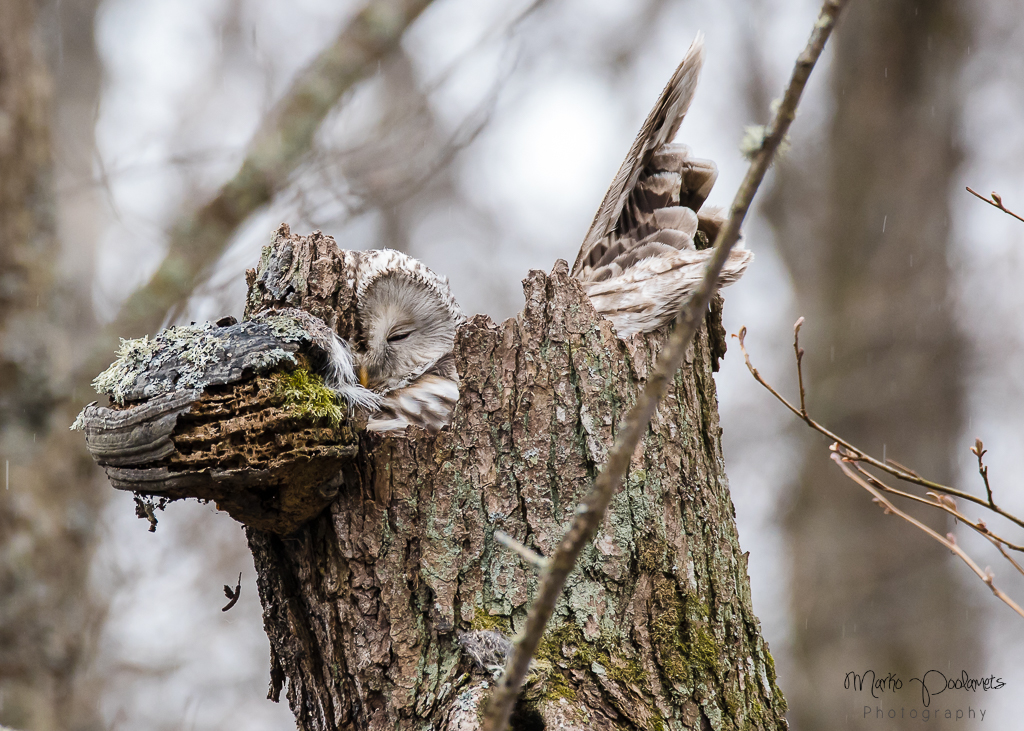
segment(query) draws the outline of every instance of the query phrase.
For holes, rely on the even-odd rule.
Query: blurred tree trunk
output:
[[[500,529],[544,555],[552,552],[606,456],[618,420],[637,396],[660,348],[658,335],[619,340],[560,262],[549,277],[534,270],[524,282],[526,305],[520,316],[498,325],[478,314],[459,330],[456,346],[462,396],[451,427],[434,436],[365,436],[333,504],[320,516],[286,537],[248,528],[271,650],[271,697],[277,699],[287,680],[289,702],[302,731],[423,729],[470,731],[479,728],[480,704],[488,695],[491,676],[476,669],[458,644],[462,632],[499,629],[510,635],[522,624],[537,581],[532,568],[493,539]],[[514,729],[784,729],[785,702],[775,683],[774,665],[751,607],[746,559],[739,546],[722,458],[710,340],[703,329],[665,401],[659,407],[598,538],[584,551],[546,635]],[[276,239],[251,282],[246,316],[287,303],[316,314],[347,338],[353,336],[352,290],[333,240],[317,235]]]
[[[833,121],[824,146],[800,164],[783,164],[766,210],[793,275],[801,314],[807,316],[805,373],[809,380],[808,403],[814,417],[856,444],[948,484],[954,479],[963,405],[962,369],[965,355],[949,295],[950,195],[960,157],[956,139],[961,108],[958,73],[971,32],[969,11],[955,1],[869,0],[852,4],[838,30],[832,67]],[[970,601],[963,600],[949,552],[900,521],[885,517],[863,491],[846,481],[827,458],[823,444],[816,442],[802,469],[786,525],[792,557],[792,618],[795,640],[794,674],[788,691],[794,726],[801,731],[835,728],[863,698],[843,695],[845,672],[872,668],[910,678],[933,667],[971,670],[980,629],[964,616]],[[889,721],[890,728],[911,728],[910,719]],[[926,518],[932,526],[938,521],[933,510]],[[939,522],[942,534],[952,527]]]
[[[74,256],[68,257],[58,241],[51,101],[53,78],[47,71],[42,44],[36,30],[36,3],[31,0],[5,0],[0,6],[0,201],[0,457],[4,483],[0,492],[0,722],[34,730],[100,728],[94,702],[78,683],[100,615],[86,587],[98,513],[107,492],[98,485],[96,468],[67,427],[74,414],[69,375],[92,327],[89,293],[91,267],[84,265],[92,246],[71,246]],[[62,93],[71,87],[70,99],[95,98],[99,85],[91,31],[96,2],[64,3],[60,44],[50,44],[61,56],[56,79]],[[60,136],[76,122],[58,113]],[[82,125],[91,136],[92,112]],[[70,84],[61,69],[75,71]],[[88,235],[79,230],[78,245]]]

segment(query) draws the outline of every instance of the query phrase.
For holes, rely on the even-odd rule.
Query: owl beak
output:
[[[368,371],[365,365],[360,365],[358,371],[358,376],[360,384],[365,388],[368,387],[369,379]]]

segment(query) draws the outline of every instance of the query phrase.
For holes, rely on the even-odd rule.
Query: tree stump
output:
[[[532,567],[494,540],[495,530],[503,531],[544,556],[554,548],[603,463],[618,421],[634,401],[654,363],[665,333],[619,340],[560,260],[549,275],[533,270],[524,281],[526,304],[520,315],[499,325],[478,314],[459,329],[455,345],[461,396],[451,425],[437,434],[357,435],[358,450],[346,457],[326,508],[290,533],[247,522],[271,652],[270,698],[277,700],[283,687],[302,731],[422,729],[475,730],[494,678],[471,661],[459,643],[467,631],[498,630],[510,636],[522,625],[538,579]],[[714,344],[703,328],[654,417],[596,541],[585,550],[549,626],[512,722],[515,729],[784,729],[785,701],[776,685],[774,666],[751,605],[745,555],[740,550],[723,462],[713,376]],[[248,277],[247,320],[270,308],[298,308],[319,318],[343,337],[359,342],[347,258],[326,235],[293,236],[283,226]]]

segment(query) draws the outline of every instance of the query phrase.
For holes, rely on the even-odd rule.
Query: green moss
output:
[[[635,660],[628,660],[621,658],[612,658],[613,665],[606,668],[608,677],[618,682],[639,687],[643,687],[648,675],[639,662]],[[614,664],[617,660],[618,664]]]
[[[508,635],[512,634],[509,620],[505,617],[490,614],[481,607],[476,607],[471,625],[472,630],[496,630]]]
[[[686,659],[687,652],[683,636],[683,630],[685,619],[684,606],[673,583],[661,576],[654,584],[654,602],[658,612],[652,619],[650,626],[651,635],[657,654],[659,663],[666,677],[687,685],[690,678],[689,669]]]
[[[569,682],[565,674],[556,669],[553,669],[546,674],[542,676],[538,674],[538,680],[540,680],[540,684],[535,686],[537,688],[542,688],[543,692],[539,695],[538,700],[559,700],[564,698],[569,701],[575,701],[579,698],[576,690]]]
[[[776,671],[774,659],[767,647],[765,647],[764,653],[765,661],[768,671],[768,679],[774,687],[776,680]]]
[[[573,669],[584,669],[589,670],[592,663],[599,660],[592,647],[585,639],[580,628],[570,622],[566,622],[555,629],[546,633],[539,644],[535,657],[555,665]]]
[[[614,637],[604,634],[593,642],[587,640],[578,626],[568,622],[547,633],[537,649],[534,687],[530,689],[533,696],[539,699],[557,700],[563,698],[573,701],[577,698],[577,690],[569,681],[569,672],[573,671],[601,675],[621,685],[624,694],[635,697],[637,691],[645,688],[648,675],[638,660],[624,657],[614,651],[620,644]],[[664,723],[652,707],[655,720],[652,730],[664,729]]]
[[[688,594],[680,598],[676,584],[664,576],[655,580],[654,591],[655,606],[660,610],[651,623],[651,636],[657,651],[658,660],[664,676],[673,685],[688,686],[705,675],[716,679],[721,673],[718,647],[714,635],[705,627],[709,617],[709,608],[694,595]]]
[[[592,664],[598,660],[598,655],[586,641],[579,627],[568,622],[543,635],[535,656],[534,676],[529,695],[539,700],[558,700],[563,698],[574,702],[578,696],[576,689],[568,680],[568,671],[573,670],[592,672]]]
[[[667,566],[667,558],[669,551],[666,541],[660,538],[644,537],[637,540],[638,554],[638,565],[641,572],[651,574],[665,570]]]
[[[752,700],[747,710],[747,715],[741,727],[742,731],[754,731],[758,729],[772,728],[775,719],[771,718],[762,705],[756,700]]]
[[[290,408],[296,418],[316,420],[327,420],[335,429],[339,426],[344,415],[344,411],[338,402],[336,394],[325,385],[322,377],[300,367],[288,372],[277,373],[273,375],[276,385],[277,394],[284,397],[286,406]]]
[[[703,669],[712,674],[718,674],[718,649],[714,638],[705,627],[697,627],[691,634],[691,659],[697,663]]]
[[[742,697],[735,689],[729,689],[725,691],[724,698],[727,713],[730,717],[735,718],[737,717],[737,713],[742,709]]]

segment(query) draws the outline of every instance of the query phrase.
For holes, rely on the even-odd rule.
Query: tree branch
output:
[[[714,251],[701,284],[677,318],[675,328],[648,382],[622,423],[607,461],[592,490],[577,508],[573,523],[551,557],[528,615],[525,630],[515,643],[503,675],[488,705],[482,728],[486,731],[504,731],[529,666],[566,580],[583,548],[596,534],[612,496],[620,485],[628,469],[631,456],[646,430],[655,409],[667,391],[716,289],[719,275],[739,236],[740,228],[755,194],[794,117],[799,100],[809,76],[833,29],[838,15],[847,0],[825,0],[807,45],[798,58],[782,102],[758,149],[753,151],[751,164],[733,202],[728,220],[719,232]]]
[[[981,200],[995,207],[1014,218],[1023,222],[1024,222],[1024,218],[1006,208],[1003,203],[1000,195],[992,191],[991,198],[987,198],[978,193],[968,186],[967,185],[966,190]]]
[[[833,452],[832,458],[848,477],[873,495],[875,501],[882,506],[886,513],[895,514],[931,537],[954,553],[988,586],[995,596],[1005,603],[1023,618],[1024,610],[1007,595],[994,585],[994,576],[990,569],[982,570],[956,542],[952,534],[943,537],[935,531],[911,516],[899,510],[874,487],[850,469],[845,460],[839,452]]]
[[[320,124],[345,92],[377,70],[377,62],[395,49],[408,28],[432,0],[370,0],[337,37],[296,79],[255,133],[247,155],[237,173],[198,212],[177,224],[171,234],[168,252],[150,282],[130,296],[100,344],[106,354],[115,335],[131,338],[153,331],[164,318],[166,312],[182,302],[193,289],[200,274],[220,256],[233,232],[245,219],[283,189],[309,149]]]
[[[959,511],[955,501],[948,496],[929,491],[926,498],[892,487],[882,482],[863,467],[856,456],[848,452],[843,451],[839,444],[832,444],[832,452],[839,451],[845,461],[854,465],[856,470],[877,489],[924,505],[942,510],[985,537],[998,547],[1004,547],[1017,552],[1024,552],[1024,546],[1013,543],[992,532],[982,520],[974,521]],[[1008,559],[1017,567],[1016,562],[1007,555]]]
[[[978,456],[979,470],[985,483],[987,498],[982,498],[946,485],[923,478],[915,472],[890,459],[880,460],[860,449],[842,437],[832,432],[809,416],[805,409],[794,406],[763,378],[759,372],[752,364],[745,346],[746,327],[741,327],[739,334],[732,336],[737,338],[747,366],[755,380],[768,390],[772,395],[810,427],[846,449],[858,461],[867,463],[903,481],[921,486],[940,493],[965,500],[982,506],[1024,528],[1024,519],[1006,511],[995,504],[987,473],[987,467],[983,466],[982,458],[984,450],[979,439],[971,451]],[[801,360],[797,358],[798,379],[802,384]],[[794,346],[799,348],[797,339]],[[799,328],[795,328],[797,337]],[[802,324],[802,317],[797,324]]]
[[[959,511],[953,496],[972,502],[1004,517],[1020,526],[1024,526],[1024,520],[1001,509],[994,502],[993,493],[988,477],[988,468],[982,460],[986,451],[981,440],[977,439],[970,449],[977,459],[979,473],[986,489],[986,498],[981,498],[922,478],[915,472],[892,460],[879,461],[837,436],[810,417],[805,407],[802,371],[802,350],[799,346],[799,330],[804,321],[802,316],[794,326],[794,346],[800,393],[800,408],[793,405],[769,384],[752,364],[745,347],[746,328],[742,327],[737,337],[748,369],[756,380],[791,411],[813,429],[833,440],[831,447],[832,458],[840,467],[846,476],[870,492],[887,513],[894,513],[921,530],[951,550],[970,567],[998,598],[1024,617],[1024,610],[994,585],[994,576],[989,568],[983,571],[956,543],[952,533],[945,538],[897,508],[881,494],[888,493],[944,511],[986,538],[1018,572],[1024,575],[1024,568],[1007,551],[1024,552],[1024,546],[1013,543],[991,531],[982,519],[974,521]],[[886,485],[864,468],[862,463],[869,464],[907,482],[933,489],[927,495],[929,499]]]

